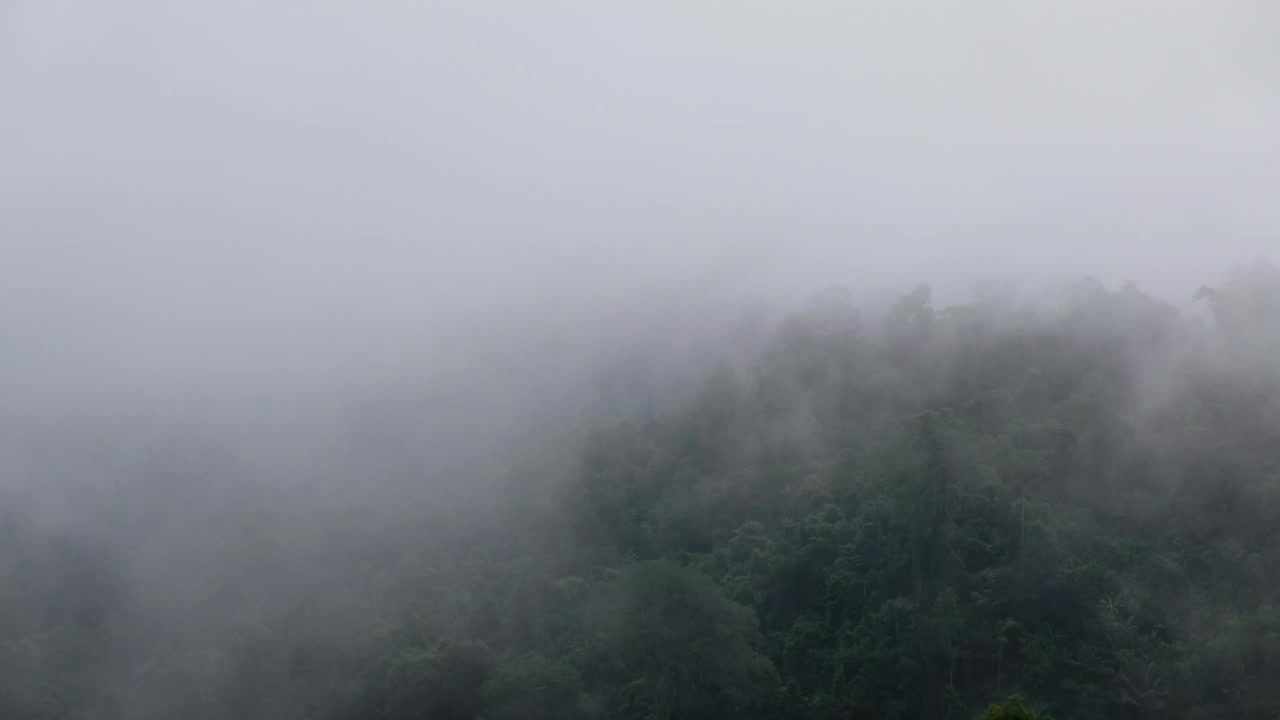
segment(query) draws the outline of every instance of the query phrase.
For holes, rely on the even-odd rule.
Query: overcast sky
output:
[[[1280,251],[1280,4],[1265,2],[1008,3],[698,2],[693,3],[301,1],[216,2],[0,0],[0,319],[8,379],[70,382],[88,366],[157,374],[193,367],[298,367],[379,336],[474,337],[492,320],[542,333],[561,315],[620,312],[630,304],[704,295],[804,294],[838,282],[862,292],[904,291],[921,279],[957,293],[982,276],[1064,277],[1086,273],[1182,299],[1235,263]]]

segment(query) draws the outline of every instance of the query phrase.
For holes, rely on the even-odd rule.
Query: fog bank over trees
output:
[[[0,719],[301,718],[964,718],[1005,713],[1073,718],[1275,717],[1280,657],[1275,510],[1280,494],[1280,203],[1280,17],[1269,3],[1040,7],[737,3],[218,2],[195,8],[138,0],[107,4],[17,0],[0,4]]]

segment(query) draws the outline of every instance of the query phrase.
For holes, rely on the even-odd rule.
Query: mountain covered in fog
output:
[[[1279,270],[1254,256],[1280,257],[1280,15],[1274,0],[1139,3],[641,2],[209,2],[0,0],[0,720],[661,720],[1280,719],[1280,347]]]
[[[600,372],[602,404],[539,440],[511,448],[480,494],[447,502],[352,483],[322,502],[305,491],[224,483],[249,472],[239,444],[185,428],[151,428],[137,447],[112,439],[110,427],[28,430],[23,445],[47,444],[63,475],[175,478],[94,495],[94,531],[35,519],[16,498],[0,517],[0,718],[312,718],[324,720],[599,718],[682,719],[1054,717],[1061,719],[1279,717],[1280,708],[1280,270],[1259,260],[1199,290],[1194,308],[1087,280],[1047,295],[992,288],[959,305],[937,306],[922,284],[880,315],[863,314],[839,288],[821,293],[749,350],[728,346],[696,385],[661,394],[631,371]],[[342,433],[358,449],[304,448],[289,457],[320,457],[305,472],[353,478],[411,474],[421,465],[414,414],[394,410]],[[149,507],[173,511],[184,526],[152,538],[185,538],[191,549],[160,547],[129,527]]]

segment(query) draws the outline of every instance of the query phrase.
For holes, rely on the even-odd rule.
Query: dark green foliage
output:
[[[500,664],[493,675],[480,689],[482,705],[485,709],[484,716],[496,720],[532,720],[541,718],[570,720],[587,716],[582,694],[583,682],[577,671],[570,666],[550,660],[538,654],[529,655]]]
[[[757,652],[756,621],[751,610],[728,599],[721,588],[704,575],[665,561],[634,565],[604,587],[593,613],[600,659],[599,679],[621,690],[607,708],[607,715],[663,720],[765,717],[778,678],[770,661]]]
[[[807,312],[783,323],[774,346],[754,366],[718,369],[686,408],[649,422],[601,428],[588,439],[583,474],[560,490],[563,503],[547,519],[564,530],[557,543],[522,549],[523,564],[494,566],[507,629],[475,636],[573,668],[582,684],[554,682],[562,713],[635,718],[758,717],[901,719],[1047,717],[1018,695],[978,712],[1011,691],[1070,719],[1259,716],[1280,699],[1280,622],[1273,602],[1280,570],[1280,542],[1272,529],[1280,499],[1280,391],[1265,352],[1280,323],[1273,268],[1259,266],[1235,272],[1221,290],[1205,291],[1217,317],[1216,331],[1203,337],[1172,308],[1129,287],[1113,292],[1084,281],[1051,305],[1017,305],[990,295],[969,306],[934,310],[927,285],[918,287],[893,307],[878,332],[867,332],[841,293],[824,292]],[[522,577],[556,567],[576,590],[548,594]],[[508,681],[502,696],[519,707],[520,682]]]
[[[482,643],[469,641],[460,642],[442,641],[427,649],[409,648],[398,652],[368,680],[368,685],[347,715],[351,717],[390,720],[420,718],[424,719],[457,720],[475,717],[481,708],[481,689],[493,676],[495,660],[489,648]]]
[[[1050,720],[1045,716],[1036,712],[1029,707],[1020,695],[1013,695],[1003,703],[990,705],[983,713],[977,716],[975,720]]]

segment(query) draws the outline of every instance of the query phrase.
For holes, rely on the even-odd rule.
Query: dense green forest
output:
[[[30,530],[21,514],[0,517],[0,718],[312,718],[324,720],[603,718],[662,720],[737,718],[909,720],[991,718],[1280,718],[1280,271],[1260,260],[1199,291],[1194,309],[1181,309],[1129,286],[1114,290],[1086,280],[1048,298],[992,289],[963,304],[936,308],[921,284],[874,321],[861,315],[842,290],[828,290],[780,324],[762,353],[725,359],[690,398],[646,416],[624,405],[574,436],[574,463],[534,451],[499,495],[384,545],[341,550],[361,575],[326,578],[281,614],[242,609],[230,625],[211,628],[241,638],[229,653],[207,658],[180,636],[144,637],[145,614],[124,601],[110,558],[91,546]],[[314,537],[316,563],[339,555],[341,529]],[[187,622],[210,630],[196,603]]]

